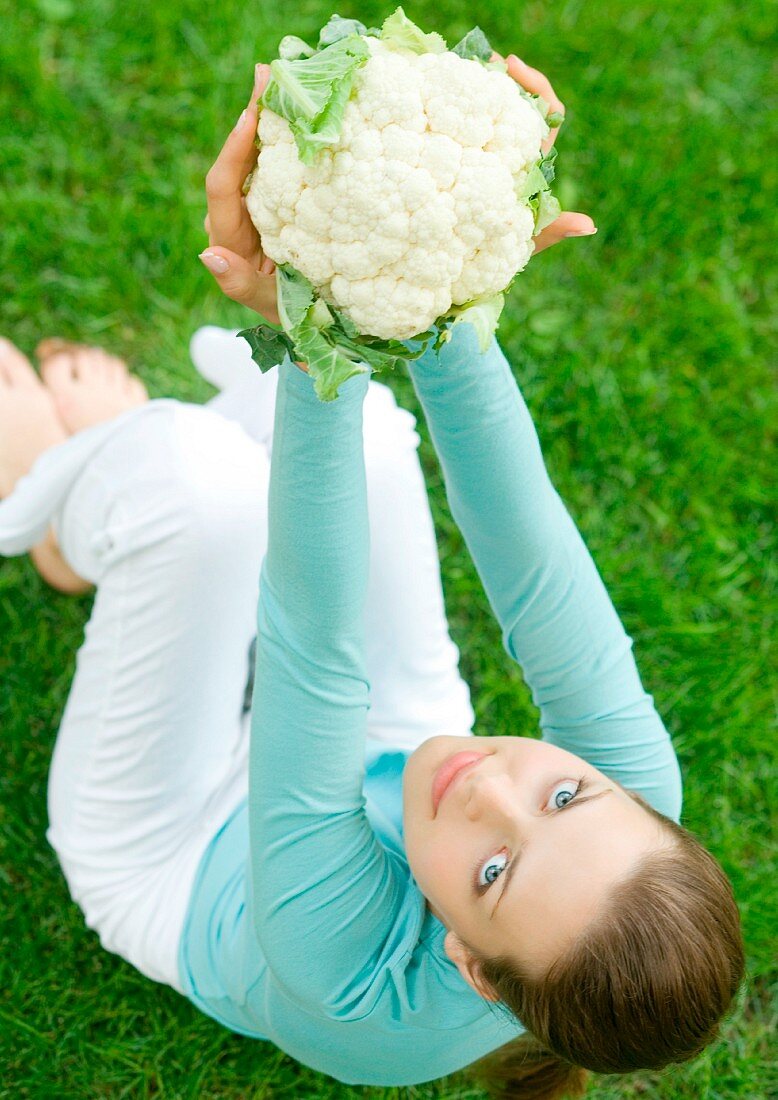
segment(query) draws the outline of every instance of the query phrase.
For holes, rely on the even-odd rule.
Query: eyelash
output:
[[[481,858],[474,866],[472,872],[473,883],[475,891],[480,895],[485,894],[489,889],[501,876],[489,883],[483,885],[478,882],[478,876],[480,871],[489,858],[485,859]],[[565,806],[550,812],[560,812],[568,805],[575,800],[588,784],[585,777],[580,777],[577,782],[577,785],[573,796]],[[508,869],[509,861],[503,868],[503,873]],[[493,854],[495,856],[500,855],[502,851]]]

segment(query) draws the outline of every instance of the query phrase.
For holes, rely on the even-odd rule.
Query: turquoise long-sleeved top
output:
[[[474,993],[442,950],[446,929],[430,911],[409,869],[402,841],[402,774],[406,753],[365,749],[369,686],[363,656],[363,612],[368,574],[369,535],[362,430],[362,406],[369,375],[349,378],[332,404],[318,401],[310,378],[287,358],[280,364],[269,494],[269,542],[260,573],[255,679],[252,703],[248,798],[215,837],[200,863],[181,942],[179,961],[184,992],[205,1012],[239,1033],[270,1040],[299,1061],[346,1083],[390,1086],[420,1083],[452,1073],[520,1034],[523,1026]],[[548,477],[534,425],[497,340],[481,354],[473,327],[462,323],[437,354],[429,349],[409,367],[442,468],[450,507],[477,567],[509,655],[521,665],[539,712],[543,738],[576,753],[677,821],[681,806],[681,776],[669,735],[641,683],[628,638],[580,535]]]

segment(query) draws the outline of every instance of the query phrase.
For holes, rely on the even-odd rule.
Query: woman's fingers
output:
[[[213,243],[228,245],[244,226],[245,208],[241,201],[243,182],[256,161],[257,151],[254,141],[257,128],[257,99],[262,93],[269,79],[269,65],[257,65],[255,71],[255,83],[250,101],[223,146],[216,160],[206,176],[206,194],[208,203],[209,237]]]
[[[514,55],[509,55],[506,60],[509,74],[530,93],[539,95],[549,104],[550,112],[558,112],[564,115],[565,111],[564,105],[554,91],[550,82],[546,76],[538,70],[531,67]]]
[[[523,88],[532,94],[539,95],[548,105],[550,113],[565,114],[565,107],[555,92],[549,80],[544,74],[528,65],[513,54],[504,59],[495,51],[489,60],[504,60],[507,66],[508,74]],[[534,239],[535,245],[534,250],[535,254],[569,237],[592,235],[598,231],[591,218],[583,213],[571,212],[564,212],[553,222],[544,228]],[[540,147],[545,154],[554,143],[561,123],[552,129]]]
[[[544,228],[538,236],[534,238],[535,246],[533,255],[555,244],[568,237],[581,236],[589,236],[597,232],[592,219],[586,214],[575,212],[564,212],[553,222]]]
[[[206,214],[203,225],[206,235],[211,236],[211,223],[210,216]],[[245,196],[242,196],[241,200],[241,204],[245,210],[246,204]]]
[[[275,265],[269,258],[265,259],[260,270],[256,269],[252,263],[239,255],[219,246],[210,247],[200,254],[200,258],[204,265],[213,275],[225,295],[235,301],[261,314],[274,325],[279,323],[277,308],[277,292],[275,274]]]
[[[546,76],[538,70],[531,67],[514,55],[509,55],[505,60],[496,52],[492,55],[491,60],[499,59],[504,61],[508,68],[508,74],[528,92],[539,95],[549,105],[549,114],[556,112],[564,116],[565,112],[564,105],[554,91],[550,82]],[[542,152],[546,154],[554,144],[561,122],[555,127],[553,127],[541,145]]]
[[[257,100],[263,93],[270,77],[270,65],[256,65],[253,95],[205,179],[208,209],[204,224],[209,240],[209,246],[199,257],[213,275],[225,295],[260,314],[274,325],[279,323],[275,265],[262,251],[260,238],[247,212],[242,186],[257,157],[257,151],[254,140],[257,130]]]

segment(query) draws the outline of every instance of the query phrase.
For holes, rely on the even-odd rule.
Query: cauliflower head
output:
[[[320,33],[316,50],[294,35],[283,38],[260,104],[257,165],[245,186],[247,210],[260,235],[264,252],[275,262],[281,329],[266,324],[242,331],[261,370],[270,369],[284,353],[306,361],[320,399],[334,400],[341,383],[354,374],[389,369],[423,354],[432,339],[436,350],[450,338],[452,326],[466,321],[474,325],[482,352],[487,348],[499,323],[505,292],[533,254],[533,237],[561,211],[548,186],[554,177],[555,150],[542,154],[541,141],[562,116],[548,116],[549,105],[514,82],[477,26],[450,50],[439,33],[425,34],[398,9],[377,29],[334,15]]]
[[[266,253],[278,264],[289,264],[311,281],[325,301],[343,312],[361,333],[401,341],[422,332],[454,306],[502,292],[532,256],[535,216],[522,193],[549,128],[541,113],[510,76],[449,51],[419,54],[391,47],[374,37],[364,37],[370,57],[356,72],[337,141],[319,151],[311,165],[302,163],[289,121],[263,106],[258,127],[260,151],[246,201]]]

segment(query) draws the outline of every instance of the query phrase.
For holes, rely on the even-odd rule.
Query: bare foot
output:
[[[61,443],[67,438],[67,432],[60,420],[51,395],[42,384],[28,359],[10,341],[0,338],[0,499],[10,494],[19,478],[26,474],[40,454],[51,446]]]
[[[42,452],[66,440],[68,435],[58,416],[52,396],[42,384],[27,358],[10,342],[0,337],[0,499],[10,495],[18,480],[27,473]],[[31,550],[32,559],[44,579],[53,587],[63,592],[75,594],[88,590],[92,585],[72,570],[61,555],[51,528],[43,541]]]
[[[108,420],[131,408],[141,405],[149,400],[147,391],[139,378],[130,374],[125,363],[100,348],[70,343],[60,339],[49,339],[41,342],[35,351],[41,362],[41,375],[46,388],[51,394],[60,419],[71,434],[100,422]]]

